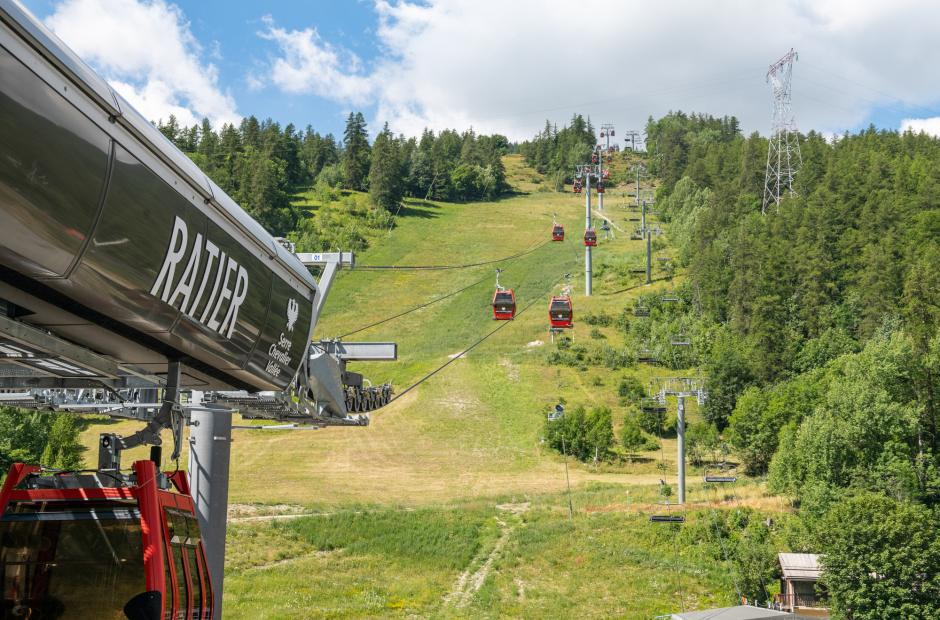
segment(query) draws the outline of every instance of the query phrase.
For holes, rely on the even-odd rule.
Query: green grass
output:
[[[608,192],[606,211],[625,232],[595,249],[594,296],[583,296],[584,197],[547,191],[539,176],[514,156],[507,158],[507,176],[519,192],[496,202],[453,204],[408,200],[393,229],[370,232],[369,248],[356,254],[358,265],[423,265],[471,263],[520,253],[548,240],[553,213],[566,227],[567,241],[545,244],[529,254],[503,263],[502,283],[515,289],[519,306],[534,305],[477,348],[399,400],[373,414],[369,428],[327,428],[314,432],[236,432],[232,449],[230,501],[237,510],[278,513],[281,504],[320,515],[276,523],[231,520],[229,532],[225,613],[227,618],[496,617],[539,618],[576,617],[646,618],[677,609],[732,602],[727,574],[699,545],[677,545],[673,528],[652,526],[644,517],[655,507],[659,478],[675,481],[676,443],[670,438],[635,462],[592,464],[568,463],[576,516],[568,521],[564,459],[540,444],[546,412],[562,398],[571,406],[610,406],[617,426],[627,412],[616,391],[621,377],[634,376],[644,385],[657,376],[684,374],[646,365],[618,368],[549,365],[548,300],[562,274],[571,272],[576,325],[569,337],[590,350],[625,345],[615,320],[608,326],[586,324],[584,314],[620,316],[642,292],[669,290],[674,284],[663,280],[646,287],[627,267],[637,264],[645,246],[630,238],[622,188]],[[441,302],[346,339],[398,342],[398,362],[350,365],[376,383],[391,381],[398,393],[497,326],[489,316],[496,264],[463,270],[405,272],[356,270],[342,272],[330,293],[315,336],[337,336],[481,280],[479,284]],[[690,509],[705,509],[713,499],[723,500],[722,510],[742,503],[771,512],[786,509],[780,499],[766,497],[760,481],[741,481],[732,497],[722,498],[701,486],[700,469],[688,469]],[[499,545],[483,582],[459,605],[448,598],[464,571],[475,573]],[[87,428],[82,439],[92,447],[102,427]],[[127,434],[140,423],[120,422],[107,429]],[[496,508],[505,503],[529,505],[522,513]],[[690,402],[688,418],[697,419],[697,408]],[[628,165],[618,160],[614,177]],[[660,457],[666,462],[667,474],[659,470]]]
[[[617,510],[589,509],[597,502],[630,500],[623,487],[594,485],[574,493],[574,503],[581,507],[573,520],[568,518],[564,496],[556,494],[535,495],[517,512],[493,509],[493,503],[474,501],[455,506],[409,510],[381,508],[360,512],[345,511],[276,524],[233,526],[229,544],[236,549],[228,564],[225,610],[229,618],[386,617],[456,618],[504,618],[611,617],[644,618],[674,610],[732,603],[733,591],[730,576],[718,558],[717,542],[709,538],[708,511],[688,512],[687,530],[648,522],[649,509],[626,502]],[[486,575],[464,603],[455,602],[453,594],[465,569],[470,576],[490,561]],[[272,547],[288,551],[278,558],[266,555]]]

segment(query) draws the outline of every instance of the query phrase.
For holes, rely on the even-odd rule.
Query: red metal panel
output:
[[[155,463],[150,460],[142,460],[133,463],[133,470],[136,476],[137,484],[138,503],[141,516],[141,522],[142,544],[144,552],[144,568],[146,579],[146,586],[148,591],[159,591],[163,593],[162,600],[166,605],[166,594],[164,590],[164,560],[160,549],[161,539],[166,535],[162,531],[161,512],[157,495],[158,488],[157,479],[158,474]]]
[[[39,471],[39,467],[20,463],[14,463],[11,468],[0,492],[0,516],[5,512],[7,503],[12,499],[13,489],[30,473]]]

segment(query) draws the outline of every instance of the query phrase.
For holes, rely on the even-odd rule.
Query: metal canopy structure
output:
[[[368,424],[368,413],[391,401],[391,385],[375,385],[346,367],[349,361],[397,360],[395,343],[312,342],[312,333],[338,270],[356,266],[352,252],[295,255],[290,244],[271,236],[153,126],[16,0],[0,0],[0,126],[6,128],[0,146],[0,333],[0,404],[24,409],[99,414],[141,420],[143,428],[127,438],[105,433],[100,443],[99,469],[119,470],[121,450],[144,443],[159,444],[161,429],[173,430],[174,457],[181,452],[183,425],[189,424],[191,490],[214,587],[214,618],[220,618],[232,414],[315,426]],[[308,269],[311,265],[322,269],[318,282]]]

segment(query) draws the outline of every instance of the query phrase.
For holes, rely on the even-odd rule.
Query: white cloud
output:
[[[215,124],[238,122],[240,118],[233,98],[220,88],[217,67],[201,60],[203,51],[191,32],[189,24],[179,7],[161,0],[62,0],[45,23],[70,47],[104,76],[121,95],[150,120],[166,119],[173,113],[183,125],[193,125],[206,116]],[[219,57],[220,51],[215,46],[210,52],[211,57]]]
[[[902,120],[901,127],[901,132],[911,131],[917,134],[921,132],[935,136],[940,136],[940,117],[929,117],[931,118],[907,119]]]
[[[590,115],[595,122],[614,122],[618,129],[641,128],[649,115],[658,116],[672,109],[738,115],[746,131],[770,129],[771,92],[763,77],[768,66],[793,46],[801,56],[794,69],[793,105],[798,127],[837,132],[864,121],[874,107],[917,107],[940,100],[940,84],[923,78],[923,67],[940,66],[940,46],[935,45],[935,25],[940,19],[940,4],[927,0],[791,0],[782,3],[682,0],[623,3],[595,0],[574,3],[557,0],[429,0],[425,3],[389,0],[374,0],[380,24],[376,32],[383,54],[364,71],[357,58],[323,40],[313,28],[289,31],[270,26],[265,36],[277,45],[273,83],[284,91],[313,93],[348,105],[376,104],[375,126],[387,120],[396,131],[414,134],[426,125],[435,128],[473,126],[481,132],[499,131],[515,138],[529,137],[548,118],[563,123],[576,110]]]
[[[358,57],[350,52],[339,50],[322,40],[315,28],[287,31],[276,26],[272,18],[267,16],[262,19],[268,29],[258,34],[263,38],[276,42],[282,54],[272,62],[270,80],[282,90],[291,93],[310,93],[358,105],[367,102],[372,90],[372,79],[359,74],[361,63]]]

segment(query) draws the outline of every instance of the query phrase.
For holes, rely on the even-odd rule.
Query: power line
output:
[[[522,252],[509,256],[491,260],[474,263],[457,265],[356,265],[354,270],[450,270],[471,268],[498,263],[511,260],[532,253],[550,242],[548,241],[542,241],[536,246]]]

